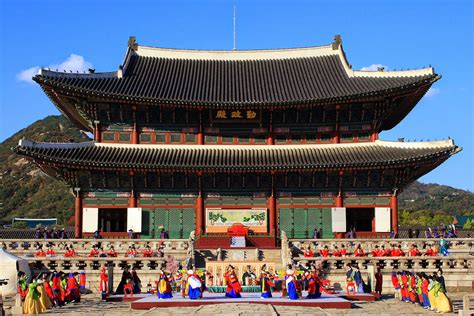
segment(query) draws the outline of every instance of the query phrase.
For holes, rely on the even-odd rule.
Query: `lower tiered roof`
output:
[[[227,146],[205,145],[131,145],[96,143],[92,142],[63,144],[53,143],[38,143],[22,139],[14,149],[17,153],[32,158],[37,164],[72,169],[125,169],[150,170],[215,171],[224,170],[247,171],[282,171],[310,169],[385,168],[433,163],[434,167],[462,149],[451,140],[428,142],[396,142],[378,141],[367,143],[333,144],[321,145],[277,145],[273,146],[257,145]]]

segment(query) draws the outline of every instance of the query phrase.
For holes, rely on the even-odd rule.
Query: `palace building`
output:
[[[247,244],[256,247],[275,247],[282,230],[291,238],[312,238],[314,228],[322,229],[323,238],[337,237],[353,228],[359,236],[387,235],[392,230],[397,231],[397,196],[405,186],[432,170],[461,149],[451,140],[428,142],[381,141],[378,136],[382,131],[392,129],[410,112],[439,76],[432,67],[403,71],[357,71],[347,62],[340,36],[336,36],[334,42],[326,46],[290,49],[217,51],[169,49],[141,46],[131,36],[123,63],[113,72],[66,73],[42,69],[34,78],[58,109],[79,128],[93,133],[94,141],[82,143],[38,143],[22,139],[14,151],[33,160],[45,173],[68,182],[75,195],[75,233],[78,238],[100,229],[107,236],[125,235],[130,228],[144,238],[159,238],[161,229],[169,231],[170,238],[186,238],[195,230],[196,247],[225,247],[228,243],[228,229],[235,224],[244,224],[248,229]]]

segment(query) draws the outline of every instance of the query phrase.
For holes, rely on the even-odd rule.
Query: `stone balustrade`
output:
[[[414,270],[417,272],[431,272],[441,268],[446,271],[453,270],[461,271],[474,270],[474,256],[466,255],[459,255],[455,256],[410,257],[356,257],[352,256],[346,257],[297,257],[293,258],[293,262],[298,265],[305,266],[316,261],[323,260],[323,266],[330,274],[338,271],[345,271],[346,264],[358,264],[361,269],[366,269],[368,264],[381,267],[381,270],[386,270],[390,271],[397,270]]]
[[[397,247],[400,245],[404,251],[408,251],[408,250],[412,244],[416,245],[421,252],[427,244],[433,246],[438,245],[439,239],[431,239],[419,238],[417,239],[289,239],[288,242],[292,245],[300,249],[305,249],[309,246],[313,251],[318,250],[326,246],[332,251],[336,245],[340,250],[342,244],[349,251],[353,250],[359,243],[366,254],[375,249],[375,245],[389,247],[393,245]],[[446,239],[449,243],[449,252],[453,254],[465,254],[474,253],[474,238],[457,238],[455,239]]]
[[[137,270],[154,270],[158,269],[161,263],[166,263],[166,257],[134,258],[130,257],[100,258],[75,258],[53,257],[32,258],[24,257],[34,269],[36,271],[51,270],[55,270],[67,272],[85,271],[88,272],[99,271],[102,266],[107,266],[112,265],[115,270],[121,270],[126,266],[134,267]]]
[[[134,246],[139,253],[144,250],[148,244],[154,250],[159,249],[165,253],[193,252],[193,244],[192,240],[184,239],[27,239],[23,240],[11,239],[4,239],[0,241],[1,247],[14,254],[22,256],[36,253],[36,246],[41,245],[44,251],[51,243],[55,252],[59,255],[63,254],[66,245],[73,245],[74,249],[78,256],[87,256],[93,246],[100,243],[106,252],[113,245],[118,255],[125,254],[129,246]]]

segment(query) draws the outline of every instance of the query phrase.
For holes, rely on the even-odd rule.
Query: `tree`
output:
[[[28,227],[27,223],[22,221],[18,221],[20,222],[15,222],[12,224],[12,228],[19,229],[27,229]]]

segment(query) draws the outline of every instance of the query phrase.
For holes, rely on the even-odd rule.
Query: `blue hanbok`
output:
[[[286,276],[286,283],[287,291],[289,299],[294,300],[299,299],[299,295],[298,294],[296,280],[293,275],[294,274],[290,274]]]
[[[189,298],[193,300],[195,299],[199,299],[201,296],[201,290],[202,282],[196,276],[192,275],[188,275],[188,277],[186,287],[188,294]]]

